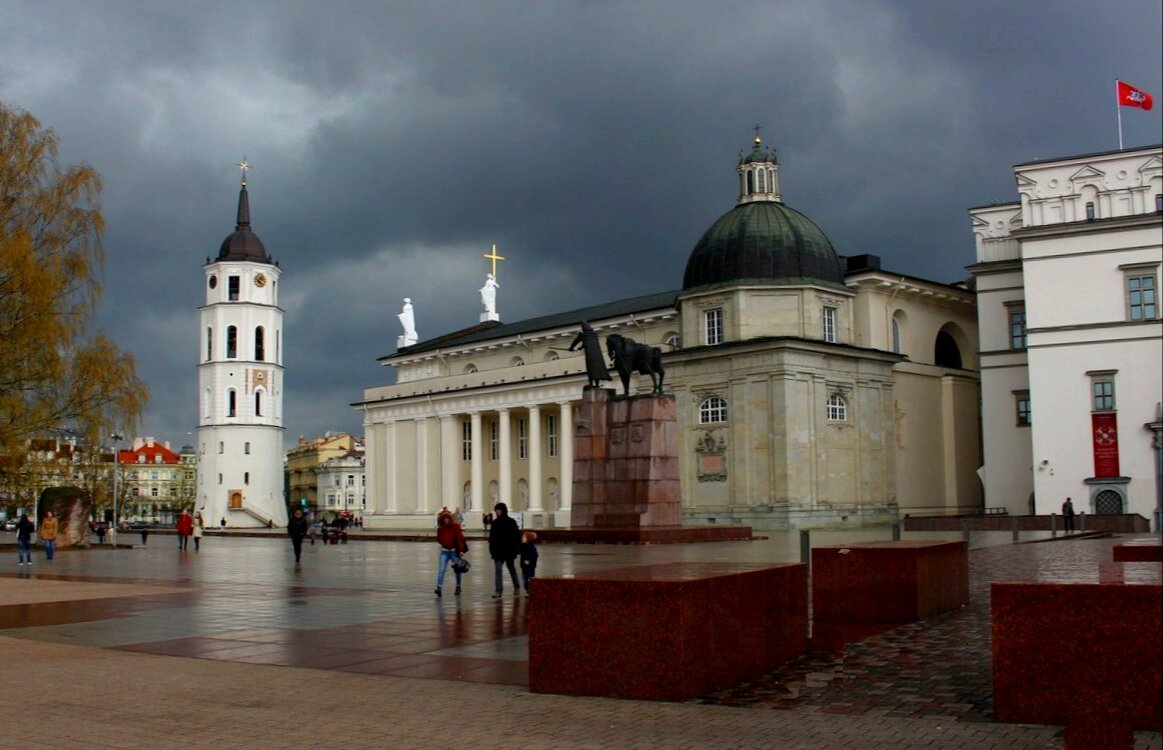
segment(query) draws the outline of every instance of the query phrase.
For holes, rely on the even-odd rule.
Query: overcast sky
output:
[[[967,207],[1016,199],[1011,166],[1018,162],[1117,148],[1116,77],[1156,95],[1154,111],[1122,110],[1126,146],[1158,144],[1161,138],[1161,10],[1159,0],[1013,2],[848,0],[675,2],[69,2],[13,0],[0,5],[0,101],[28,110],[59,133],[63,163],[89,162],[103,175],[106,263],[100,326],[132,354],[153,395],[139,433],[182,445],[197,426],[198,306],[204,302],[203,264],[234,229],[241,157],[247,156],[252,226],[283,270],[286,442],[336,429],[362,434],[361,416],[349,405],[394,376],[374,360],[394,351],[402,298],[412,297],[421,340],[477,323],[490,244],[508,259],[500,264],[498,306],[503,322],[680,287],[687,257],[705,228],[735,204],[737,152],[749,147],[755,124],[780,157],[783,200],[815,220],[841,254],[877,253],[886,269],[948,283],[963,279],[974,254]]]

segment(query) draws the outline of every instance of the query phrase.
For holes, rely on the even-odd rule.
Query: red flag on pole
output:
[[[1153,98],[1150,94],[1119,80],[1117,84],[1118,102],[1120,106],[1125,106],[1138,108],[1147,111],[1151,110],[1153,106]]]

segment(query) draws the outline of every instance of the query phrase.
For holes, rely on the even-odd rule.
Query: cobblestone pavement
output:
[[[1111,561],[1111,546],[1126,539],[1109,537],[993,547],[970,553],[970,605],[849,644],[838,654],[817,651],[801,656],[778,671],[699,699],[703,703],[769,709],[796,710],[811,706],[823,713],[923,718],[962,722],[993,722],[992,697],[990,583],[994,581],[1064,578],[1096,575],[1101,566]],[[1137,747],[1160,747],[1161,737],[1158,733],[1139,733]]]
[[[64,552],[49,566],[39,556],[33,569],[0,573],[0,655],[5,687],[5,711],[37,729],[19,742],[21,748],[171,746],[176,731],[188,747],[442,747],[470,742],[560,748],[666,747],[671,748],[1061,747],[1060,728],[996,723],[992,721],[988,582],[1093,567],[1110,559],[1111,539],[996,546],[971,552],[971,606],[851,644],[836,656],[812,653],[758,680],[688,703],[672,704],[528,694],[525,616],[537,600],[507,595],[499,604],[490,600],[492,567],[481,559],[459,596],[434,597],[435,558],[426,544],[378,541],[307,550],[301,569],[286,563],[287,544],[278,539],[205,540],[201,553],[177,553],[163,536],[146,548]],[[778,559],[785,551],[758,544],[730,543],[652,547],[548,546],[541,551],[545,575],[673,560]],[[1163,750],[1159,734],[1140,733],[1136,748]],[[0,731],[0,748],[7,747],[12,735]]]

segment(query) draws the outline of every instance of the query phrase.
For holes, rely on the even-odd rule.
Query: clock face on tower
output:
[[[255,276],[254,282],[257,287],[261,288],[265,286],[267,282],[265,275],[260,273]]]

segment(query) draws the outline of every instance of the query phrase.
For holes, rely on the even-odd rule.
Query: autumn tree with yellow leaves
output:
[[[93,317],[101,296],[103,218],[99,206],[101,178],[89,165],[58,165],[58,136],[29,113],[0,102],[0,455],[15,456],[28,439],[65,429],[86,439],[93,448],[115,431],[132,434],[149,396],[147,386],[136,376],[134,359],[95,329]]]

